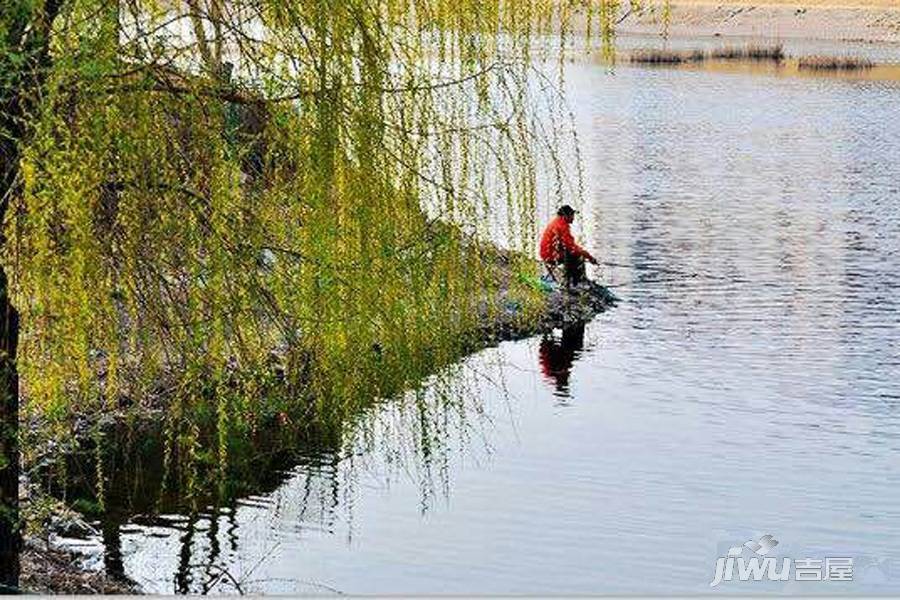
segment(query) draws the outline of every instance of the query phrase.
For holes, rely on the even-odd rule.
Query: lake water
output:
[[[900,159],[900,84],[718,73],[573,64],[567,80],[583,151],[588,189],[583,237],[602,259],[632,267],[603,267],[594,276],[615,286],[624,301],[582,328],[503,345],[468,358],[458,376],[469,390],[465,401],[448,405],[427,397],[378,405],[359,417],[363,434],[338,452],[315,451],[278,477],[270,490],[193,516],[169,515],[107,526],[105,561],[153,592],[434,593],[700,593],[710,590],[717,557],[748,540],[769,533],[781,542],[769,555],[799,558],[854,557],[854,581],[725,582],[713,591],[832,593],[837,592],[900,593]]]

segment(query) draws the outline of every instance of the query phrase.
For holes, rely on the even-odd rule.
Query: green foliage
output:
[[[512,249],[533,253],[536,197],[547,192],[571,200],[558,117],[567,113],[555,93],[535,84],[535,58],[550,56],[541,36],[567,31],[574,4],[544,0],[382,0],[375,2],[308,0],[101,3],[94,0],[70,0],[56,19],[49,69],[21,166],[23,192],[7,219],[7,262],[23,324],[19,362],[29,415],[62,424],[74,413],[103,413],[125,401],[140,407],[164,397],[169,410],[170,458],[226,466],[230,448],[248,438],[261,418],[329,428],[375,397],[391,396],[459,355],[496,301],[501,286],[493,237]],[[600,0],[589,12],[600,16],[602,34],[609,37],[618,1]],[[534,292],[512,281],[513,293],[534,312]],[[549,137],[536,123],[547,115],[558,120]],[[21,60],[12,48],[2,47],[4,65]]]

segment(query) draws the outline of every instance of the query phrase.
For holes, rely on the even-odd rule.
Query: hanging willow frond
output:
[[[573,202],[581,188],[568,112],[557,88],[547,86],[543,60],[563,60],[551,38],[566,39],[572,16],[586,4],[552,0],[130,0],[115,3],[69,0],[54,23],[48,74],[22,165],[24,191],[7,224],[9,263],[23,324],[20,364],[29,410],[64,416],[74,407],[102,409],[126,397],[140,403],[164,391],[187,404],[232,393],[244,407],[273,379],[297,399],[316,404],[311,419],[344,412],[374,395],[388,395],[457,355],[494,305],[502,283],[497,266],[509,257],[488,242],[532,254],[537,203]],[[586,2],[589,22],[597,14],[601,39],[610,48],[618,1]],[[218,407],[219,422],[233,424]]]

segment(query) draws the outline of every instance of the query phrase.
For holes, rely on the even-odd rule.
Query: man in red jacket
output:
[[[562,263],[565,267],[566,284],[571,286],[579,283],[585,279],[585,260],[597,265],[597,260],[587,251],[581,247],[575,242],[570,230],[570,225],[574,220],[576,211],[570,205],[562,205],[557,212],[557,217],[552,220],[543,232],[540,245],[540,256],[550,269],[551,273],[555,273],[554,267]]]

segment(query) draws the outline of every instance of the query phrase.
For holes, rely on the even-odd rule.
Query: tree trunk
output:
[[[7,275],[0,266],[0,429],[0,444],[2,451],[0,458],[0,521],[0,586],[18,588],[20,565],[19,559],[21,544],[21,536],[18,506],[20,463],[18,437],[19,413],[19,395],[16,359],[19,325],[17,312],[10,302]]]
[[[19,191],[21,148],[29,132],[25,120],[35,107],[51,63],[49,48],[51,25],[59,13],[65,0],[46,0],[43,4],[29,0],[2,0],[8,4],[0,16],[4,18],[2,32],[4,49],[19,49],[26,58],[13,69],[4,59],[4,87],[0,88],[0,96],[6,100],[0,106],[0,251],[6,244],[3,226],[8,210]],[[18,588],[22,539],[19,512],[19,486],[20,464],[19,441],[19,414],[20,402],[17,363],[17,351],[19,335],[19,315],[12,303],[5,267],[0,263],[0,587]]]
[[[20,466],[19,443],[19,395],[16,356],[18,342],[19,322],[18,313],[12,305],[5,267],[0,263],[0,587],[17,588],[19,582],[21,537],[19,517],[19,482]],[[2,226],[18,183],[20,153],[18,144],[22,131],[20,119],[21,103],[15,96],[4,108],[0,129],[5,138],[0,141],[0,248],[4,247],[6,241]]]

